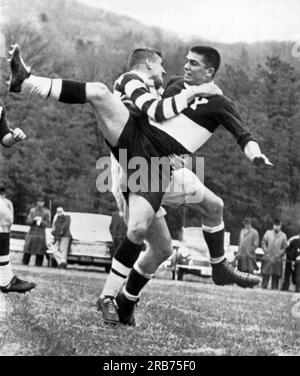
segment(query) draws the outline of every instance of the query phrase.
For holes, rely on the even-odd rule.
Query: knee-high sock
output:
[[[126,236],[125,238],[116,251],[114,257],[112,261],[112,265],[111,270],[107,279],[105,285],[101,294],[101,297],[107,296],[111,296],[116,297],[129,273],[134,264],[138,257],[143,247],[143,244],[138,244],[131,242]]]
[[[9,233],[0,233],[0,286],[3,287],[8,285],[11,281],[14,275],[13,274],[11,266],[9,259]]]
[[[61,102],[73,104],[81,104],[86,103],[86,83],[84,82],[75,81],[58,79],[52,79],[44,77],[36,76],[31,74],[22,84],[22,93],[28,96],[38,96],[44,99],[50,97],[55,99]]]
[[[145,286],[152,278],[154,274],[149,274],[145,273],[139,265],[137,260],[134,266],[130,272],[125,288],[124,292],[126,297],[130,300],[135,300],[139,297],[140,293],[140,292]]]
[[[209,249],[211,261],[212,264],[214,264],[222,262],[226,257],[225,258],[224,243],[224,235],[225,231],[224,227],[224,223],[222,222],[219,226],[211,227],[203,225],[202,226],[203,234],[206,242]]]

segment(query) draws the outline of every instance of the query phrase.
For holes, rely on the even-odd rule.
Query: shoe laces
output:
[[[110,297],[106,297],[104,300],[104,302],[107,308],[108,313],[113,313],[111,314],[115,313],[116,309],[118,309],[118,306],[116,302],[115,298]]]
[[[251,275],[250,274],[240,271],[236,268],[234,268],[232,264],[228,263],[227,262],[226,267],[228,270],[229,271],[233,273],[237,276],[238,276],[243,279],[249,279],[247,278]]]

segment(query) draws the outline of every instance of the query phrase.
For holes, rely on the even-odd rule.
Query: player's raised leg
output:
[[[9,92],[20,93],[29,96],[38,96],[44,99],[51,98],[64,103],[77,104],[91,103],[95,111],[99,127],[103,135],[112,146],[116,146],[120,136],[130,116],[129,111],[119,98],[112,94],[105,84],[98,82],[93,82],[89,83],[62,79],[53,79],[46,77],[42,77],[31,74],[30,69],[24,62],[21,56],[19,45],[13,45],[9,53],[10,57],[11,73],[9,88]]]

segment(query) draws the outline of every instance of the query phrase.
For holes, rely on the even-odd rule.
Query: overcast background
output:
[[[138,0],[79,0],[83,3],[133,17],[144,23],[158,26],[175,31],[184,38],[194,35],[199,35],[206,39],[222,42],[230,42],[245,41],[249,42],[271,40],[300,40],[300,0],[212,0],[208,1],[200,0],[153,0],[145,3]]]

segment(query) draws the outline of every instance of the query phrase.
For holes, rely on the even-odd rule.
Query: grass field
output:
[[[133,328],[124,326],[110,327],[104,326],[98,313],[95,308],[95,303],[107,275],[101,272],[96,273],[77,270],[61,270],[46,268],[24,267],[18,265],[14,267],[18,275],[35,281],[38,286],[33,292],[25,295],[11,294],[7,296],[1,295],[2,310],[0,312],[0,355],[148,355],[278,355],[300,355],[300,320],[294,319],[291,314],[291,293],[264,291],[260,289],[246,290],[235,287],[218,287],[209,283],[172,281],[169,276],[162,274],[160,278],[154,278],[145,290],[136,312],[137,326]]]

